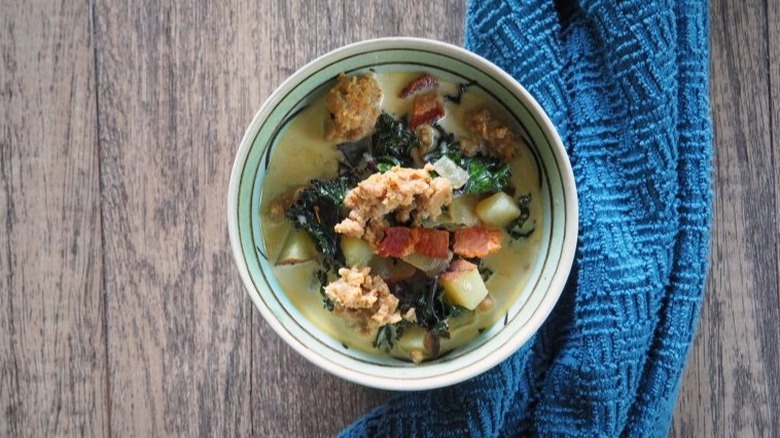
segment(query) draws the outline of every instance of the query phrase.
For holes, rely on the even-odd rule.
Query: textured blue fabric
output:
[[[711,214],[711,131],[708,96],[709,60],[707,2],[638,0],[548,1],[470,1],[466,21],[466,46],[496,63],[525,85],[550,115],[570,153],[580,199],[580,237],[573,271],[558,306],[531,342],[500,365],[481,376],[450,388],[416,393],[401,393],[342,432],[343,437],[526,436],[661,436],[667,435],[686,356],[695,332],[707,268]]]

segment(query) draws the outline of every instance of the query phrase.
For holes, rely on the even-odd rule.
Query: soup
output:
[[[518,299],[539,253],[541,235],[533,230],[540,221],[539,171],[517,123],[471,83],[450,83],[423,72],[368,72],[356,75],[341,75],[332,90],[316,98],[287,124],[272,152],[263,189],[260,211],[265,248],[277,280],[299,311],[315,325],[346,347],[418,362],[440,357],[474,339],[503,318],[510,305]]]

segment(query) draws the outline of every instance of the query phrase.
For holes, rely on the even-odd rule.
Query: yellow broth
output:
[[[272,262],[278,258],[286,237],[294,228],[289,220],[275,222],[269,215],[269,204],[278,196],[295,187],[306,184],[312,179],[331,179],[336,177],[340,154],[332,141],[325,141],[326,95],[318,98],[291,121],[274,147],[264,184],[260,209],[260,216],[267,255]],[[449,321],[451,338],[441,340],[441,351],[445,352],[463,346],[501,319],[523,290],[539,253],[542,233],[538,231],[523,239],[513,240],[504,232],[501,251],[482,258],[484,264],[494,272],[486,284],[494,304],[489,310],[468,312]],[[289,299],[304,316],[325,333],[345,345],[374,354],[385,354],[372,346],[376,334],[362,335],[343,320],[324,308],[319,284],[314,275],[319,266],[315,261],[298,264],[275,266],[273,272]],[[516,194],[531,194],[529,223],[541,224],[541,203],[539,199],[538,172],[531,154],[522,141],[520,150],[511,163],[512,179]],[[498,106],[482,98],[476,92],[468,91],[463,94],[460,105],[445,101],[447,115],[438,122],[443,128],[457,136],[464,132],[459,123],[470,110],[487,106],[518,133],[518,127],[512,124]],[[410,112],[412,99],[397,98],[398,90],[421,73],[415,72],[380,72],[375,75],[383,90],[382,109],[397,118]],[[422,330],[407,329],[389,354],[407,359],[410,353],[403,348],[421,344]],[[457,85],[440,80],[440,94],[457,94]]]

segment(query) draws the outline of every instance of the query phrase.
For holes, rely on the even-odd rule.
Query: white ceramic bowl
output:
[[[335,375],[363,385],[392,390],[420,390],[451,385],[482,373],[505,359],[530,339],[550,313],[560,296],[571,267],[577,239],[578,206],[574,180],[568,157],[554,126],[534,98],[509,75],[485,59],[458,47],[435,41],[411,38],[384,38],[356,43],[333,51],[309,63],[295,73],[278,88],[259,109],[241,141],[232,172],[228,195],[228,226],[232,248],[241,277],[254,304],[274,330],[294,349],[310,361]],[[544,209],[542,223],[537,223],[535,232],[543,233],[541,250],[527,285],[504,318],[467,345],[439,359],[417,365],[382,355],[365,353],[353,348],[348,349],[316,327],[299,312],[282,290],[261,250],[264,246],[259,219],[259,207],[270,151],[287,121],[308,102],[331,87],[337,74],[364,71],[370,69],[427,71],[454,83],[476,80],[478,88],[504,107],[526,131],[527,140],[540,168],[541,202]]]

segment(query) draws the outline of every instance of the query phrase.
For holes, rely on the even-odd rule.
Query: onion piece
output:
[[[447,179],[451,182],[453,189],[457,189],[463,187],[466,183],[468,181],[469,175],[467,171],[459,166],[449,158],[445,156],[443,156],[433,163],[435,171],[441,176]]]

